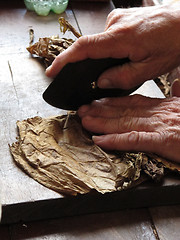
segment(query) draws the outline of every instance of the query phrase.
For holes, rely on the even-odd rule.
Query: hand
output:
[[[82,125],[88,130],[95,133],[102,134],[102,135],[92,137],[95,143],[104,149],[109,150],[132,151],[136,151],[151,152],[157,154],[170,160],[180,162],[180,98],[176,97],[162,99],[150,98],[139,95],[130,96],[119,98],[104,99],[99,101],[95,101],[90,105],[83,106],[79,109],[78,113],[82,120]]]
[[[130,63],[110,69],[103,73],[98,80],[98,84],[100,88],[118,87],[127,89],[138,85],[146,80],[151,79],[167,72],[179,65],[180,61],[180,8],[178,4],[172,4],[170,5],[165,5],[149,7],[122,9],[113,10],[108,16],[105,31],[98,34],[81,37],[69,48],[58,56],[53,63],[51,67],[47,69],[46,74],[50,77],[55,77],[62,68],[65,65],[70,62],[74,62],[88,58],[104,58],[108,57],[121,58],[130,58]]]

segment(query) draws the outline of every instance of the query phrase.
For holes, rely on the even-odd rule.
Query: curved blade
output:
[[[96,86],[96,82],[101,73],[105,71],[105,70],[114,66],[125,64],[130,60],[126,59],[119,59],[107,58],[105,59],[88,59],[81,61],[67,64],[60,72],[46,90],[43,94],[43,97],[45,101],[55,107],[67,110],[76,110],[82,105],[91,103],[93,100],[102,98],[107,97],[115,97],[128,95],[138,87],[131,89],[127,90],[119,89],[101,89]]]

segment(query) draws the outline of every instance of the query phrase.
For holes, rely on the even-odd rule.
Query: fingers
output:
[[[180,79],[175,79],[171,87],[171,93],[170,91],[171,96],[173,96],[180,97]]]
[[[129,88],[135,87],[144,82],[147,80],[151,79],[157,75],[156,73],[160,70],[161,61],[160,60],[158,65],[159,67],[157,70],[157,65],[155,60],[153,61],[147,60],[143,60],[139,62],[134,62],[132,61],[121,66],[117,66],[109,69],[102,73],[98,80],[98,87],[103,88],[114,88],[131,89]],[[163,71],[162,69],[162,73],[164,73]]]
[[[102,148],[108,150],[131,151],[153,152],[161,156],[174,161],[180,162],[180,150],[179,146],[180,138],[180,121],[179,117],[180,101],[178,97],[162,99],[151,99],[137,95],[120,98],[104,99],[100,101],[94,101],[91,105],[83,106],[78,112],[82,120],[82,125],[88,130],[96,133],[105,134],[105,135],[93,137],[94,142]],[[114,104],[118,102],[118,107]]]
[[[93,140],[95,144],[96,144],[102,148],[108,150],[130,151],[136,151],[153,152],[157,152],[157,143],[160,142],[161,136],[157,133],[152,133],[142,132],[132,131],[132,132],[120,134],[112,134],[97,136],[93,136]]]
[[[169,137],[164,134],[165,135],[159,133],[153,132],[152,133],[132,131],[132,132],[125,133],[121,134],[112,134],[97,136],[93,136],[93,140],[95,144],[106,150],[130,151],[134,151],[149,152],[154,153],[165,158],[170,160],[171,161],[180,162],[180,154],[179,141],[180,140],[175,137],[170,135]]]
[[[66,64],[69,63],[79,61],[83,59],[87,58],[87,53],[85,49],[86,44],[88,44],[88,37],[81,37],[73,44],[67,49],[56,57],[51,66],[49,66],[46,70],[46,75],[49,77],[55,77]]]
[[[85,105],[79,108],[78,113],[80,117],[83,117],[88,115],[93,117],[97,117],[97,116],[101,117],[112,118],[126,116],[134,116],[136,115],[137,117],[148,116],[152,111],[149,110],[149,107],[154,108],[161,102],[161,99],[155,98],[151,98],[136,94],[136,95],[127,96],[118,98],[107,98],[92,102],[91,105]]]
[[[127,54],[123,49],[119,48],[120,54],[117,55],[116,46],[117,45],[119,45],[118,41],[112,38],[110,33],[106,33],[105,32],[97,34],[82,36],[66,50],[56,57],[51,66],[46,69],[46,75],[49,77],[55,77],[66,64],[69,63],[80,61],[89,58],[96,59],[101,58],[116,57],[120,58],[124,58],[128,55]],[[114,48],[110,48],[110,44],[114,46]]]
[[[96,101],[92,103],[92,106],[96,105],[100,105],[102,104],[108,106],[112,106],[122,108],[126,108],[124,109],[131,108],[144,107],[144,108],[156,106],[161,102],[161,99],[156,98],[152,98],[148,97],[138,94],[135,94],[131,95],[122,97],[110,98],[106,98],[102,100],[96,102]]]
[[[149,118],[137,117],[126,116],[118,118],[110,118],[86,116],[82,118],[82,125],[89,131],[98,133],[102,134],[121,133],[133,131],[143,131],[150,132],[154,130],[153,127],[154,127],[153,123],[152,126]]]
[[[78,114],[82,120],[82,125],[88,130],[92,132],[107,134],[112,133],[118,133],[134,131],[146,131],[148,132],[155,131],[157,128],[160,129],[162,124],[161,119],[163,116],[159,116],[160,107],[163,111],[164,107],[158,105],[161,105],[161,99],[153,99],[145,97],[139,95],[130,96],[121,98],[104,99],[101,101],[94,101],[91,105],[87,105],[83,106],[78,110]]]

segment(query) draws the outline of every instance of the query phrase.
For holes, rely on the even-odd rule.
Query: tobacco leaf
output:
[[[153,158],[144,154],[144,156],[142,166],[143,171],[148,175],[154,180],[156,181],[160,181],[163,177],[165,175],[165,171],[164,166],[161,162],[157,161],[157,156],[153,155],[155,156]]]
[[[156,155],[152,153],[148,153],[145,155],[147,155],[149,159],[154,159],[156,160],[156,164],[163,167],[165,171],[165,169],[167,169],[175,172],[180,173],[180,164],[179,164],[175,162],[170,161],[166,159]]]
[[[10,149],[16,163],[28,174],[37,181],[47,187],[60,193],[65,194],[74,195],[87,193],[93,189],[94,189],[101,193],[117,191],[133,187],[148,179],[150,175],[154,180],[158,171],[153,173],[152,169],[149,170],[147,166],[149,158],[143,153],[106,152],[93,143],[90,133],[83,129],[79,117],[74,113],[68,113],[70,114],[55,117],[47,118],[36,117],[21,121],[17,121],[17,125],[19,130],[19,140],[11,145]],[[159,161],[157,164],[156,170],[158,169]]]
[[[31,29],[29,31],[29,39],[30,37],[29,46],[31,46],[33,44],[34,40],[34,31],[35,30]]]
[[[82,36],[69,22],[62,17],[60,17],[59,20],[60,28],[60,30],[64,35],[68,29],[70,31],[78,38]]]
[[[30,29],[29,33],[30,37],[29,47],[25,48],[29,51],[29,53],[33,55],[34,54],[40,57],[44,58],[44,60],[46,67],[50,65],[52,63],[56,56],[63,52],[65,50],[75,42],[73,39],[61,38],[57,35],[58,36],[53,36],[49,37],[39,38],[39,41],[33,44],[34,37],[34,33],[33,29]],[[68,30],[72,32],[78,39],[81,35],[69,22],[62,17],[60,17],[59,20],[60,28],[60,30],[64,35],[67,30]]]
[[[11,146],[11,151],[16,162],[32,177],[44,185],[61,193],[76,195],[78,193],[88,193],[92,188],[102,193],[114,191],[125,188],[131,185],[131,182],[137,180],[140,176],[140,167],[141,159],[131,161],[125,158],[121,159],[113,154],[109,155],[93,143],[90,135],[81,126],[79,118],[73,114],[45,119],[38,117],[25,120],[17,123],[19,130],[19,141],[15,143]]]
[[[171,84],[168,80],[168,73],[163,75],[162,75],[157,78],[154,80],[157,85],[163,93],[165,96],[165,97],[169,97],[170,95]]]
[[[57,37],[59,36],[51,36],[53,37],[49,37],[39,38],[39,41],[34,44],[32,44],[26,49],[31,53],[29,54],[34,54],[40,57],[44,58],[44,63],[45,61],[46,66],[48,66],[52,63],[56,56],[63,52],[65,50],[70,46],[73,44],[74,40],[70,39],[62,38]]]

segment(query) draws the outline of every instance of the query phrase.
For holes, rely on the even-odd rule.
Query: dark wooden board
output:
[[[7,235],[3,235],[6,237],[1,240],[18,239],[23,239],[44,240],[42,239],[51,240],[88,240],[92,239],[97,240],[126,240],[124,239],[133,240],[142,240],[142,235],[144,240],[157,240],[155,235],[153,231],[154,231],[149,214],[148,209],[135,209],[133,210],[122,210],[122,211],[97,214],[91,214],[71,217],[67,217],[59,219],[31,222],[11,225],[9,231],[9,239]],[[7,231],[7,227],[3,225],[4,226],[0,226],[0,235],[2,230]]]
[[[142,184],[139,186],[131,189],[118,192],[109,193],[105,194],[100,194],[96,192],[92,192],[88,194],[84,195],[79,195],[75,197],[64,197],[60,198],[36,200],[37,201],[20,202],[16,204],[10,204],[2,206],[2,223],[6,223],[25,222],[37,220],[58,218],[63,217],[93,213],[97,213],[113,211],[117,211],[123,209],[141,208],[157,206],[168,205],[174,205],[180,203],[180,180],[177,175],[176,179],[174,175],[164,179],[163,183],[159,183],[159,184],[151,182]]]

